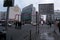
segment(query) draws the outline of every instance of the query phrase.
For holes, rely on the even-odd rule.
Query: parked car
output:
[[[35,26],[38,24],[31,22],[32,25]]]
[[[6,21],[4,20],[0,20],[0,26],[5,26],[6,24]],[[10,26],[14,25],[12,24],[14,23],[9,23],[9,21],[7,25]]]
[[[6,22],[5,24],[5,20],[0,20],[0,26],[5,26]]]

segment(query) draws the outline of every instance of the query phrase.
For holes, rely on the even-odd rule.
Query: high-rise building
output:
[[[31,23],[31,18],[32,18],[31,14],[32,16],[33,4],[32,4],[30,5],[29,5],[25,7],[22,9],[21,20],[23,23]]]
[[[32,3],[31,5],[29,5],[25,7],[22,9],[21,20],[23,23],[27,23],[36,24],[36,11],[35,6],[34,8]]]
[[[49,3],[47,4],[39,4],[39,11],[40,17],[41,19],[41,15],[46,15],[46,22],[49,21],[55,20],[53,19],[54,15],[53,17],[54,11],[54,4],[53,3]]]

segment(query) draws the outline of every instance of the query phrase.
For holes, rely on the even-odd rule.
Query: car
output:
[[[8,23],[8,25],[10,28],[13,24],[14,23]]]
[[[5,26],[6,22],[5,24],[5,20],[0,20],[0,26]]]
[[[32,25],[35,26],[36,26],[36,23],[31,22]]]

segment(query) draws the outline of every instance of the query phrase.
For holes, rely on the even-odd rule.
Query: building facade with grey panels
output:
[[[53,19],[52,15],[54,14],[54,4],[53,3],[50,3],[46,4],[39,4],[39,14],[41,19],[41,15],[47,15],[46,20],[47,21],[52,21]]]

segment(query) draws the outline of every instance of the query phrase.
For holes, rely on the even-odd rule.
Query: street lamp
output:
[[[36,14],[36,33],[37,31],[39,35],[39,16],[37,11]]]

